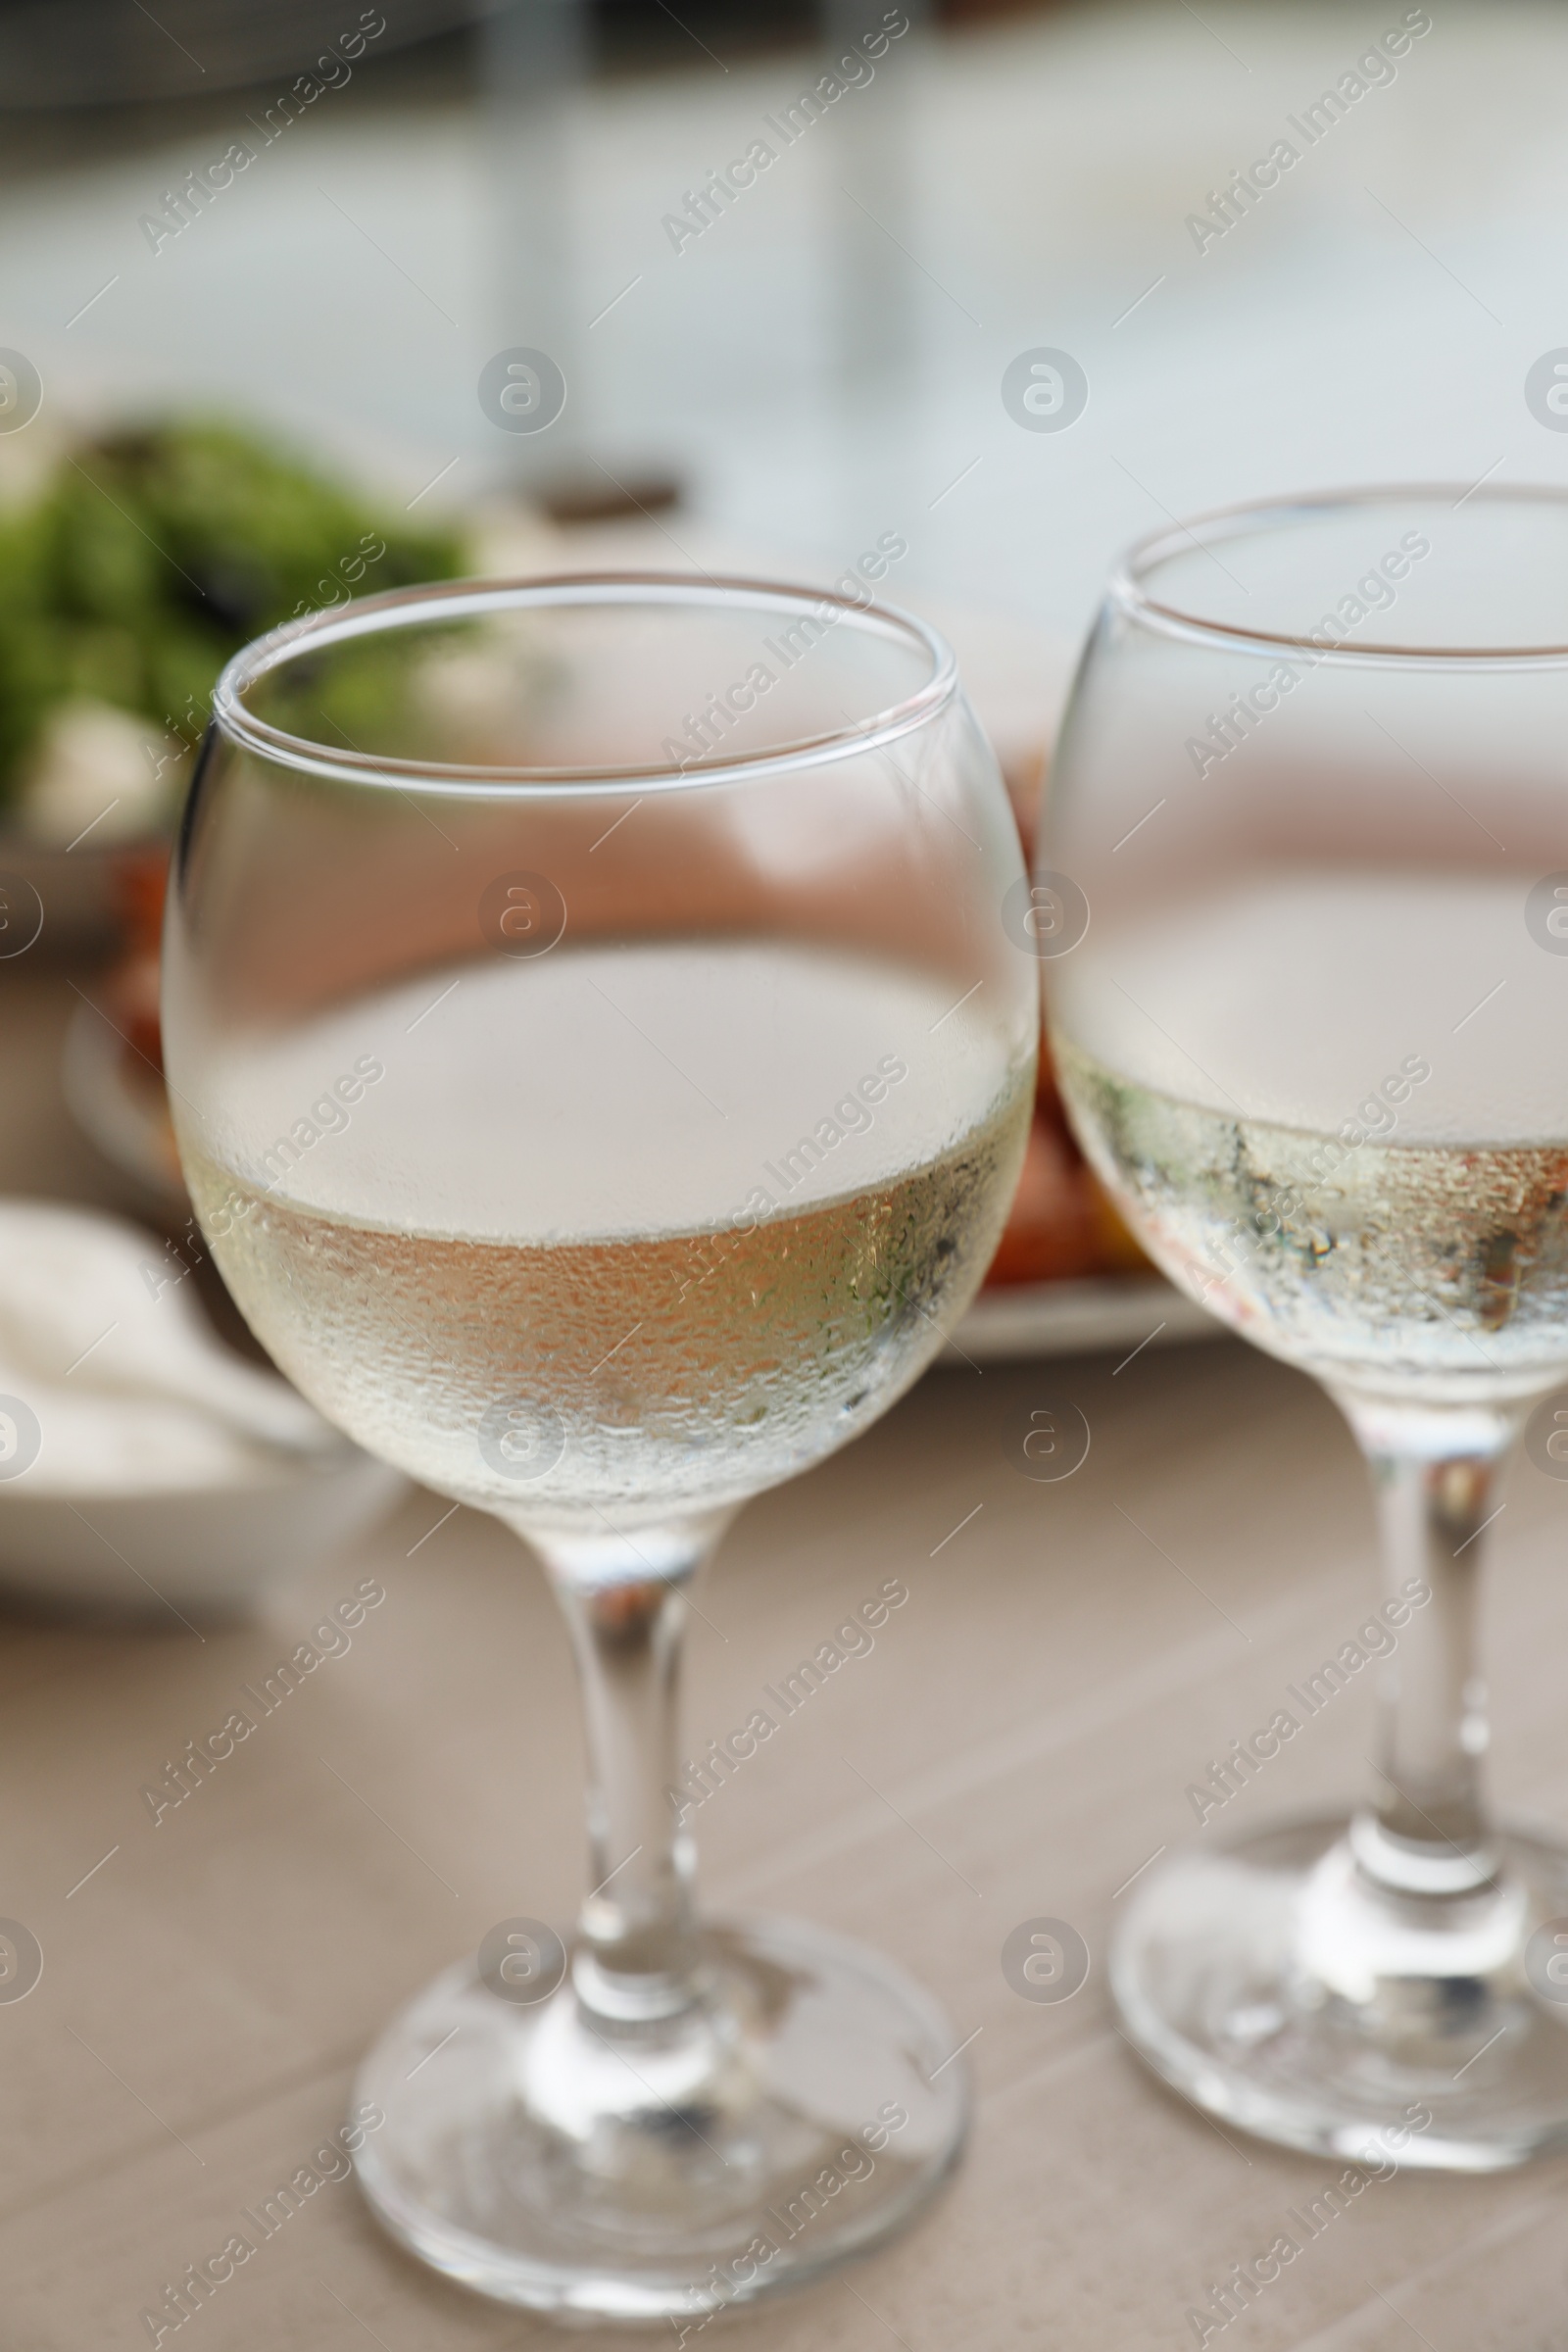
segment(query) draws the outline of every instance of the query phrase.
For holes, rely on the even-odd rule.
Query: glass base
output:
[[[1498,2170],[1568,2148],[1568,1988],[1546,1922],[1568,1931],[1568,1850],[1521,1834],[1494,1837],[1495,1876],[1471,1893],[1441,1897],[1386,1893],[1359,1871],[1351,1850],[1352,1823],[1344,1815],[1268,1829],[1225,1847],[1178,1853],[1142,1884],[1110,1952],[1110,1986],[1130,2037],[1154,2071],[1195,2105],[1264,2139],[1371,2166],[1476,2172]]]
[[[966,2063],[939,2007],[894,1965],[868,1949],[796,1921],[766,1919],[706,1926],[703,1997],[679,2016],[624,2024],[584,2010],[570,1974],[547,1999],[523,2006],[492,1991],[469,1961],[444,1973],[396,2019],[362,2066],[354,2096],[385,2112],[355,2157],[362,2189],[392,2236],[439,2271],[495,2299],[580,2320],[695,2320],[806,2284],[902,2231],[956,2164],[969,2115]]]

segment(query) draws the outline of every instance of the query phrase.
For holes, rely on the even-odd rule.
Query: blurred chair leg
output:
[[[910,29],[873,61],[874,81],[840,100],[833,116],[838,147],[827,203],[836,288],[834,350],[839,392],[859,401],[901,389],[906,398],[919,363],[919,302],[915,268],[898,246],[911,243],[914,186],[911,159],[912,83],[926,31],[934,18],[933,0],[901,0]],[[821,0],[820,23],[829,65],[856,54],[866,35],[882,24],[872,0]]]
[[[581,258],[575,250],[571,115],[591,66],[592,33],[586,0],[500,0],[480,22],[479,55],[491,151],[499,346],[520,346],[548,352],[566,379],[566,408],[546,432],[496,436],[499,460],[516,486],[536,495],[584,467],[585,341],[576,299]]]

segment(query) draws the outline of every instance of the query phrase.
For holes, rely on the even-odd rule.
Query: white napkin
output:
[[[194,1490],[254,1481],[278,1465],[278,1455],[329,1450],[343,1442],[279,1377],[248,1366],[220,1345],[205,1321],[190,1282],[157,1237],[123,1220],[70,1207],[22,1200],[0,1200],[0,1413],[11,1396],[29,1408],[41,1433],[34,1461],[0,1484],[0,1494]]]

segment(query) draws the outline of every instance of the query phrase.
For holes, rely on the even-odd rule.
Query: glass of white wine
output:
[[[165,1045],[183,1165],[217,1261],[253,1329],[301,1389],[341,1430],[444,1494],[497,1514],[539,1554],[565,1615],[582,1680],[590,1763],[590,1892],[567,1950],[517,1877],[515,1913],[404,2011],[367,2060],[357,2093],[386,2112],[356,2162],[380,2220],[427,2263],[499,2299],[577,2317],[691,2320],[802,2283],[901,2230],[956,2161],[968,2099],[949,2024],[898,1965],[790,1919],[700,1919],[674,1701],[688,1588],[739,1504],[847,1444],[914,1381],[979,1285],[1012,1197],[1031,1110],[1039,1019],[1033,967],[1005,939],[1000,902],[1027,888],[1006,796],[940,638],[849,589],[827,594],[697,576],[579,577],[402,591],[287,628],[243,653],[223,675],[176,851],[166,944]],[[775,1731],[764,1704],[709,1768],[721,1779]]]
[[[1083,1146],[1159,1264],[1254,1344],[1318,1378],[1345,1413],[1370,1463],[1382,1525],[1387,1586],[1377,1610],[1281,1677],[1271,1720],[1190,1789],[1200,1838],[1141,1882],[1113,1954],[1112,1986],[1130,2034],[1154,2068],[1194,2101],[1268,2138],[1359,2159],[1485,2171],[1568,2145],[1568,1860],[1559,1842],[1494,1828],[1481,1801],[1485,1708],[1472,1637],[1476,1591],[1509,1446],[1528,1422],[1526,1477],[1560,1474],[1568,1345],[1568,498],[1461,486],[1358,492],[1210,515],[1141,544],[1114,576],[1069,706],[1035,893],[1056,1069]],[[1383,1662],[1381,1752],[1367,1796],[1351,1813],[1232,1836],[1217,1815],[1376,1658]]]

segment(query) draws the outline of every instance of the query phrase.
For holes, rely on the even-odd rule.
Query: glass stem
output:
[[[545,1560],[570,1634],[582,1690],[588,1764],[589,1888],[581,1910],[572,1974],[584,2005],[607,2021],[640,2022],[676,2015],[698,1999],[703,1984],[694,1904],[695,1848],[674,1791],[680,1775],[678,1694],[688,1590],[722,1531],[728,1513],[626,1536],[574,1537],[524,1531]]]
[[[1488,1740],[1485,1686],[1478,1671],[1476,1626],[1479,1585],[1501,1469],[1519,1426],[1522,1408],[1427,1408],[1340,1396],[1368,1461],[1377,1498],[1385,1572],[1385,1618],[1397,1645],[1382,1665],[1378,1786],[1352,1825],[1352,1844],[1363,1871],[1388,1891],[1431,1897],[1468,1893],[1490,1882],[1497,1867],[1483,1801],[1480,1765]]]

